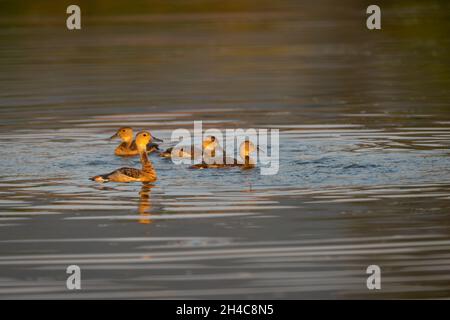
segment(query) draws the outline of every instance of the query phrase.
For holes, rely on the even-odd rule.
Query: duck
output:
[[[135,140],[133,140],[133,129],[130,127],[120,127],[114,135],[110,137],[110,141],[117,138],[120,138],[122,142],[116,147],[115,151],[115,155],[120,156],[135,156],[140,154],[137,148]],[[159,145],[151,141],[163,142],[162,140],[155,137],[151,136],[151,140],[147,146],[147,153],[150,153],[154,151],[159,150]]]
[[[245,163],[237,165],[244,169],[250,169],[255,167],[255,163],[254,159],[251,158],[250,155],[251,154],[256,151],[256,150],[261,151],[259,147],[254,145],[251,141],[247,140],[240,145],[240,155],[243,160],[244,158],[244,162]]]
[[[237,159],[229,157],[228,158],[224,152],[223,163],[208,163],[204,161],[200,164],[196,164],[190,167],[192,169],[218,168],[237,167],[244,169],[251,169],[255,167],[255,161],[249,155],[256,151],[256,150],[261,151],[259,147],[254,145],[251,141],[247,140],[240,144],[239,150],[240,158],[244,159],[244,163],[240,163]]]
[[[142,168],[140,169],[125,167],[120,168],[112,172],[105,174],[98,175],[90,178],[90,180],[97,182],[103,183],[108,182],[136,182],[151,183],[157,181],[157,175],[155,170],[152,164],[148,158],[147,151],[147,145],[152,139],[150,132],[146,131],[140,131],[136,136],[135,142],[140,158]]]
[[[202,142],[202,148],[204,153],[209,154],[214,158],[216,149],[219,145],[215,136],[207,136]],[[180,158],[189,158],[193,159],[196,152],[201,155],[201,151],[197,149],[193,144],[189,147],[182,147],[177,150],[176,156]],[[171,147],[160,153],[160,156],[166,158],[172,158],[173,147]]]

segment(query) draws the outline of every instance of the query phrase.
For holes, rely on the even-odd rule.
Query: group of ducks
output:
[[[216,148],[220,147],[215,136],[209,136],[204,139],[202,143],[202,151],[195,150],[194,146],[179,149],[174,153],[172,147],[162,152],[159,151],[159,146],[153,141],[160,142],[164,141],[155,137],[148,131],[141,131],[137,133],[135,139],[133,139],[133,129],[129,127],[121,127],[110,139],[120,138],[121,142],[115,149],[115,155],[120,156],[135,156],[139,155],[142,168],[140,169],[125,167],[120,168],[112,172],[91,177],[90,180],[98,182],[136,182],[151,183],[157,181],[157,173],[147,155],[152,152],[159,152],[160,157],[171,158],[173,154],[181,158],[187,158],[194,159],[194,154],[204,153],[214,157]],[[225,152],[223,152],[223,163],[207,162],[203,162],[190,167],[194,169],[232,167],[238,166],[246,169],[255,167],[250,158],[250,154],[259,149],[251,142],[247,140],[240,145],[240,156],[245,159],[244,163],[240,163],[234,158],[227,158]]]

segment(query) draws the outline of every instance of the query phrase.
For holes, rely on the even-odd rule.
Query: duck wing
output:
[[[133,168],[125,167],[123,167],[107,174],[100,175],[90,178],[90,180],[98,182],[107,182],[111,181],[116,182],[130,182],[138,180],[141,176],[141,170]]]
[[[133,178],[139,178],[141,174],[141,170],[135,168],[123,167],[112,172],[111,174],[115,173],[119,173],[127,176]]]

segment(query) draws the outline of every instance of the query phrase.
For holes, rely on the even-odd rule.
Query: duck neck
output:
[[[148,172],[154,172],[154,169],[152,164],[148,158],[148,157],[147,153],[145,149],[141,150],[139,150],[141,163],[142,165],[142,170]]]
[[[130,140],[125,140],[124,143],[127,148],[129,148],[130,147],[132,143],[132,139],[128,139]]]
[[[131,144],[132,141],[128,140],[122,140],[122,141],[119,146],[119,148],[128,148],[126,149],[130,148]]]

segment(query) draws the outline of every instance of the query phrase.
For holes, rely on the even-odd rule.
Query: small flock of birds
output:
[[[221,147],[214,136],[208,136],[202,142],[202,150],[196,150],[194,145],[180,148],[173,153],[173,148],[169,148],[163,152],[159,151],[159,146],[156,142],[163,142],[162,140],[155,137],[148,131],[139,131],[133,140],[133,129],[129,127],[121,127],[110,139],[120,138],[121,142],[115,149],[115,155],[120,156],[135,156],[139,155],[142,167],[139,169],[127,167],[123,167],[106,174],[97,175],[89,179],[100,183],[109,182],[136,182],[151,183],[157,181],[157,174],[151,162],[148,157],[148,154],[153,152],[157,153],[164,158],[170,158],[174,155],[180,158],[187,158],[194,159],[194,154],[203,154],[209,155],[214,159],[216,149]],[[249,169],[255,166],[254,161],[250,158],[250,154],[260,149],[251,142],[247,140],[240,145],[240,157],[245,160],[244,163],[239,163],[236,159],[227,157],[225,152],[223,152],[223,161],[218,163],[207,161],[191,166],[192,169],[216,168],[231,167],[240,167],[244,169]]]

